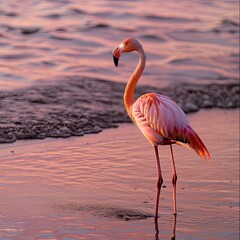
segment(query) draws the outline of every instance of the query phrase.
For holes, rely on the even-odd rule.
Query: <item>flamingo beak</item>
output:
[[[118,64],[119,58],[118,58],[113,55],[114,66],[115,65],[117,68]]]
[[[112,51],[114,64],[117,68],[119,60],[124,50],[125,45],[126,44],[122,43],[120,45],[113,50],[113,53]]]

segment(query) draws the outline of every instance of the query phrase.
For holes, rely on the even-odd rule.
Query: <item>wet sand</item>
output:
[[[33,86],[28,88],[8,91],[0,91],[0,143],[11,143],[20,139],[43,139],[47,137],[60,137],[81,136],[88,133],[97,133],[106,128],[116,127],[119,123],[130,122],[123,105],[123,94],[126,83],[119,83],[111,81],[79,77],[68,77],[51,84],[45,85]],[[186,113],[197,111],[202,108],[235,108],[239,107],[239,84],[235,83],[202,85],[190,84],[175,84],[163,89],[143,85],[137,86],[136,97],[145,93],[154,92],[164,94],[170,97],[180,105]]]
[[[12,144],[1,144],[0,179],[0,236],[1,240],[51,239],[68,240],[82,239],[122,240],[171,239],[174,222],[172,205],[171,168],[168,147],[159,147],[164,179],[160,205],[159,236],[155,236],[155,228],[153,216],[155,201],[156,169],[154,155],[152,148],[133,124],[121,124],[118,128],[106,130],[98,134],[89,134],[82,137],[73,137],[65,139],[46,138],[45,140],[30,140],[18,141]],[[200,159],[195,153],[179,146],[174,146],[178,179],[177,191],[178,201],[178,213],[176,225],[176,239],[216,239],[233,240],[238,239],[239,229],[239,125],[239,109],[233,110],[214,110],[204,110],[188,115],[193,127],[200,135],[212,154],[213,165]]]

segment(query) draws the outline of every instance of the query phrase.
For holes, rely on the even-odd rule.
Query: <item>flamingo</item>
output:
[[[123,99],[126,110],[129,116],[142,133],[154,148],[156,158],[158,178],[157,183],[157,190],[155,212],[155,218],[158,218],[159,199],[163,180],[159,156],[158,147],[160,145],[170,145],[170,154],[172,169],[173,199],[173,206],[174,210],[173,213],[176,217],[177,212],[176,201],[176,190],[177,176],[172,145],[176,144],[187,147],[195,151],[198,155],[204,159],[211,159],[209,152],[200,138],[191,126],[183,110],[172,100],[167,96],[156,93],[148,93],[141,96],[135,101],[134,96],[135,87],[145,68],[146,56],[141,44],[137,39],[131,38],[127,38],[115,48],[112,53],[115,66],[118,67],[118,62],[122,54],[124,53],[136,51],[139,56],[139,61],[126,86]]]

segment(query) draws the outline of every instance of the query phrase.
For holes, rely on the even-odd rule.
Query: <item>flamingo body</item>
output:
[[[195,132],[191,127],[189,122],[185,114],[181,108],[172,100],[169,97],[155,93],[149,93],[142,96],[136,100],[132,106],[131,111],[131,115],[134,122],[138,127],[143,134],[151,144],[155,146],[160,145],[167,145],[176,143],[176,144],[188,147],[192,149],[199,155],[204,158],[209,157],[209,153],[201,140]]]
[[[156,219],[158,216],[158,208],[161,188],[163,181],[158,150],[158,145],[170,145],[170,152],[172,167],[173,198],[175,216],[177,212],[176,207],[176,187],[177,177],[173,152],[172,145],[176,144],[184,146],[194,150],[198,155],[205,159],[210,158],[210,154],[198,135],[192,128],[183,110],[172,100],[169,97],[155,93],[149,93],[139,97],[135,102],[134,97],[134,91],[137,83],[145,67],[146,56],[141,44],[138,40],[131,38],[127,38],[113,50],[113,57],[115,66],[118,66],[118,62],[121,56],[125,52],[129,52],[136,51],[139,55],[139,61],[126,86],[124,94],[124,104],[127,112],[131,119],[135,123],[146,138],[154,147],[157,163],[158,176],[157,187],[158,191],[157,192],[155,214]]]

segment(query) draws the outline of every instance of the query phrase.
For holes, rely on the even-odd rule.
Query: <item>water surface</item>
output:
[[[90,1],[64,0],[60,1],[54,0],[29,0],[25,1],[13,0],[1,0],[0,5],[0,90],[22,88],[33,84],[48,83],[57,80],[62,80],[63,76],[83,76],[125,82],[136,64],[137,58],[135,54],[123,57],[118,70],[113,66],[111,52],[114,47],[126,37],[136,37],[142,42],[147,53],[147,68],[141,83],[156,86],[164,86],[175,82],[204,83],[220,83],[238,80],[239,42],[239,1],[235,0],[211,1],[206,0],[200,1],[196,0],[170,1],[143,0],[133,1],[96,0]]]

